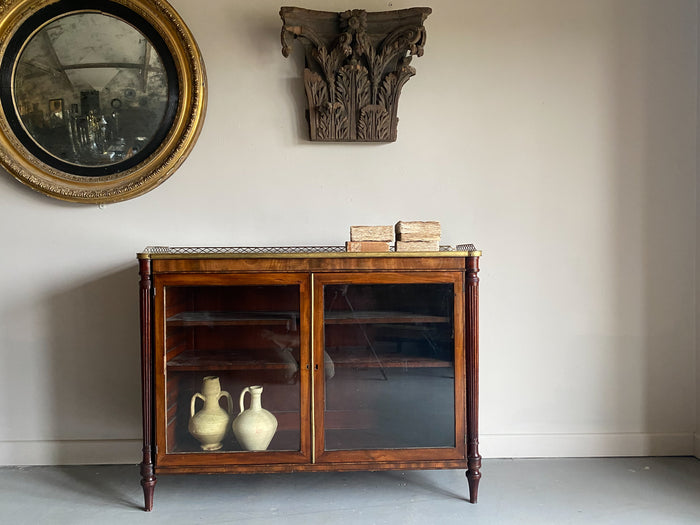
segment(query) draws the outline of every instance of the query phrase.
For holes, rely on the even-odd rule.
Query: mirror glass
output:
[[[35,144],[50,155],[75,166],[94,167],[114,165],[129,159],[148,147],[163,124],[168,108],[168,76],[161,58],[149,39],[134,27],[120,18],[97,12],[75,12],[50,21],[37,30],[28,40],[19,54],[13,78],[13,102],[22,127]]]

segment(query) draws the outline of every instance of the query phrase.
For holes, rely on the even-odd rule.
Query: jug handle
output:
[[[199,398],[203,400],[201,401],[205,401],[205,397],[200,393],[196,393],[192,396],[191,403],[191,417],[193,417],[195,412],[195,402],[197,398]]]
[[[240,410],[241,413],[245,412],[244,411],[244,398],[245,394],[250,392],[250,387],[247,387],[242,390],[239,400]]]
[[[227,401],[228,414],[230,415],[232,414],[233,404],[232,399],[230,395],[227,391],[221,391],[220,396],[219,394],[219,399],[222,397],[226,397]]]

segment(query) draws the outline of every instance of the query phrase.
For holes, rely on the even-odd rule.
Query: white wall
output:
[[[696,426],[696,290],[697,0],[559,0],[432,0],[425,57],[413,59],[418,74],[404,87],[399,110],[399,140],[389,145],[317,145],[306,141],[300,47],[290,60],[280,55],[278,1],[247,2],[171,0],[199,42],[209,73],[209,110],[200,141],[182,168],[160,187],[137,199],[101,208],[53,201],[25,188],[4,172],[0,178],[0,280],[0,464],[114,462],[137,462],[140,457],[140,393],[136,253],[148,244],[193,245],[239,245],[342,244],[351,224],[389,224],[401,219],[434,219],[442,221],[444,243],[474,242],[483,249],[481,303],[481,443],[484,456],[647,454],[691,454]],[[307,0],[303,6],[326,10],[403,8],[415,2]]]
[[[700,210],[697,209],[700,204],[700,79],[698,79],[699,83],[697,92],[698,100],[698,118],[696,138],[696,170],[697,175],[696,186],[696,268],[696,320],[700,319],[700,279],[697,277],[700,276],[700,229],[697,225],[700,214]],[[694,455],[700,459],[700,330],[696,321],[696,395],[697,399],[696,404],[696,426],[694,444]],[[700,72],[700,37],[696,40],[698,51],[698,69]],[[698,26],[700,28],[700,7],[697,12]]]

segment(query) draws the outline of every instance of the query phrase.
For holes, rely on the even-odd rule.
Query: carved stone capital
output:
[[[416,71],[410,64],[412,55],[422,56],[426,38],[426,32],[423,23],[432,10],[424,7],[382,12],[367,12],[363,10],[350,10],[339,13],[311,10],[295,7],[282,7],[280,13],[283,23],[281,38],[283,56],[288,57],[291,51],[291,40],[299,39],[305,48],[304,83],[308,101],[308,115],[311,141],[343,142],[392,142],[396,140],[398,119],[397,114],[398,102],[402,87]]]

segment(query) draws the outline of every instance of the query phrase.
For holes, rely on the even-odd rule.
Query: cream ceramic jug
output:
[[[276,431],[278,423],[274,415],[261,406],[261,398],[263,387],[256,385],[247,387],[242,390],[239,401],[240,409],[240,413],[234,420],[232,424],[232,429],[237,440],[244,449],[250,451],[263,451],[267,449]],[[251,394],[250,408],[244,410],[244,399],[247,392]]]
[[[214,376],[207,376],[203,378],[202,393],[195,393],[191,399],[191,416],[188,427],[189,432],[200,442],[202,450],[209,451],[219,450],[222,446],[222,441],[228,427],[232,410],[232,399],[229,393],[221,390],[219,377]],[[195,414],[195,401],[200,398],[204,403],[202,410]],[[218,402],[224,396],[227,400],[227,410],[223,409]]]

